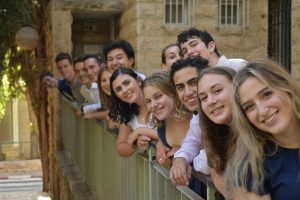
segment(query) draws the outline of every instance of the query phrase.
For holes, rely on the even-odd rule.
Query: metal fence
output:
[[[31,141],[20,141],[16,142],[10,141],[1,141],[0,144],[0,160],[26,160],[31,159],[40,158],[39,152],[38,150],[38,146],[37,142]]]
[[[72,108],[62,102],[62,130],[61,130],[64,149],[69,153],[69,157],[78,165],[96,199],[123,200],[183,200],[187,199],[198,200],[204,200],[200,196],[187,187],[174,187],[169,180],[169,171],[158,164],[152,159],[156,152],[155,148],[151,147],[147,153],[143,154],[136,154],[130,157],[125,158],[118,156],[115,146],[116,142],[116,133],[108,130],[105,124],[100,125],[92,121],[84,121],[76,117]],[[214,190],[212,185],[208,185],[208,199],[214,199]]]

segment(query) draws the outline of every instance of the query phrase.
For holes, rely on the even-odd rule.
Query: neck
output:
[[[75,78],[75,74],[72,75],[72,76],[67,79],[67,82],[72,83]]]
[[[220,58],[220,57],[217,56],[215,52],[214,51],[210,57],[209,62],[209,66],[216,66]]]
[[[298,131],[295,131],[300,129],[299,125],[297,125],[294,123],[296,125],[289,126],[288,130],[285,131],[285,133],[278,134],[278,136],[275,136],[275,138],[279,145],[280,146],[287,148],[300,148],[300,135]]]
[[[137,101],[135,102],[139,107],[140,114],[141,113],[146,113],[147,111],[147,109],[144,102],[144,99],[142,91],[140,89],[140,91]]]

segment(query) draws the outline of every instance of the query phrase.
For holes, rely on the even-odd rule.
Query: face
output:
[[[198,94],[200,102],[200,105],[206,116],[216,124],[225,124],[230,125],[232,117],[232,103],[231,99],[232,89],[232,84],[230,80],[223,75],[215,74],[206,74],[199,80],[198,85]]]
[[[280,96],[271,89],[256,78],[250,77],[241,85],[238,91],[242,108],[250,122],[257,128],[271,134],[276,138],[287,132],[288,128],[292,126],[293,117],[293,113],[290,99],[287,93],[283,92],[280,92]]]
[[[110,71],[113,72],[117,69],[121,67],[125,67],[132,68],[133,62],[134,64],[134,59],[132,58],[128,58],[128,57],[124,50],[120,48],[116,48],[108,52],[107,57],[107,64]]]
[[[209,42],[208,47],[206,47],[205,43],[199,38],[191,38],[186,42],[181,44],[181,52],[184,58],[190,57],[201,56],[206,59],[209,60],[210,60],[211,53],[213,52],[215,48],[215,44],[214,41]]]
[[[171,116],[173,112],[175,107],[174,98],[164,93],[158,88],[154,86],[146,86],[144,89],[144,100],[147,108],[156,118],[160,120],[164,120]]]
[[[90,80],[90,81],[94,82],[98,81],[97,80],[98,73],[102,66],[98,63],[97,62],[95,58],[89,58],[85,60],[84,59],[83,65],[84,63],[84,69],[87,73],[87,75]]]
[[[78,79],[82,84],[86,85],[90,83],[90,81],[88,77],[87,76],[87,72],[88,71],[84,70],[84,67],[83,62],[79,62],[75,64],[74,63],[74,68],[75,74]]]
[[[125,102],[130,103],[136,103],[138,99],[141,92],[141,91],[139,84],[141,83],[129,75],[125,74],[121,74],[113,81],[112,86],[113,90],[118,98]]]
[[[186,67],[176,72],[173,77],[177,94],[179,99],[182,103],[184,105],[191,111],[198,111],[199,106],[197,92],[197,72],[195,68],[193,67]]]
[[[61,75],[62,76],[68,81],[72,81],[74,79],[75,75],[75,73],[72,65],[69,61],[68,59],[64,59],[62,60],[61,60],[56,63],[57,65],[58,70]]]
[[[171,67],[172,64],[176,61],[180,59],[179,52],[180,50],[178,46],[172,46],[167,49],[166,48],[165,55],[165,62],[167,63],[163,63],[162,66],[162,70],[165,71],[169,71]]]
[[[112,74],[112,73],[108,71],[104,71],[101,77],[100,84],[102,90],[106,95],[111,96],[110,85],[110,78]]]

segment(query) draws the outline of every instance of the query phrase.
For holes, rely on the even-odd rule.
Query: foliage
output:
[[[0,120],[1,118],[1,113],[5,107],[7,100],[19,97],[19,96],[25,92],[29,85],[33,86],[38,78],[39,71],[41,71],[36,62],[34,64],[31,60],[36,60],[36,52],[23,51],[18,48],[15,43],[15,34],[21,27],[31,25],[36,25],[36,20],[39,18],[35,16],[40,7],[40,2],[36,0],[12,0],[7,1],[1,0],[0,5],[0,78],[0,101]]]

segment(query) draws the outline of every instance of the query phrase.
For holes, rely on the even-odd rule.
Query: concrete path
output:
[[[42,192],[42,173],[40,169],[39,162],[37,161],[15,161],[11,162],[0,162],[0,200],[51,200],[48,193]]]

